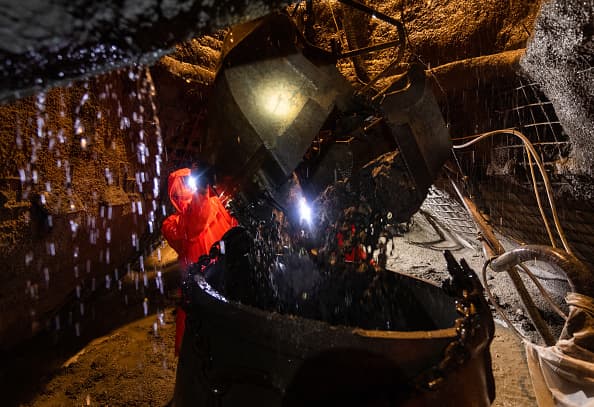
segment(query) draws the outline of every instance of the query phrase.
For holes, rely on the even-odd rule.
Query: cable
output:
[[[534,303],[519,274],[514,268],[507,268],[507,272],[513,285],[516,290],[527,313],[534,326],[546,345],[550,346],[554,345],[556,341],[552,335],[548,326],[543,319]],[[505,250],[484,218],[474,203],[468,198],[462,194],[456,183],[451,180],[454,189],[467,210],[473,219],[482,235],[483,247],[487,258],[494,256],[503,254]]]
[[[523,264],[519,264],[519,268],[527,274],[539,290],[541,294],[553,309],[559,316],[565,320],[567,320],[567,316],[559,307],[551,297],[544,287],[542,285],[538,279],[527,266]]]
[[[344,45],[342,36],[340,33],[340,31],[338,23],[336,19],[333,7],[329,0],[326,0],[327,5],[330,9],[332,17],[336,30],[336,31],[338,34],[338,39],[340,43],[342,48],[344,48]]]
[[[549,239],[553,248],[556,248],[556,244],[555,239],[553,235],[547,218],[541,201],[540,193],[538,192],[538,188],[535,174],[532,162],[531,154],[529,152],[526,148],[526,152],[528,159],[533,187],[535,194],[539,211],[543,220]]]
[[[482,275],[485,291],[490,301],[500,316],[511,328],[519,338],[525,341],[529,341],[515,326],[507,316],[503,310],[496,301],[487,283],[487,269],[496,257],[492,257],[485,262],[482,269]],[[561,310],[531,271],[523,264],[518,265],[531,279],[535,284],[545,299],[558,315],[565,320],[569,317]]]
[[[564,248],[568,253],[572,253],[562,228],[559,221],[556,208],[552,194],[552,188],[544,167],[533,145],[525,135],[513,129],[506,129],[504,130],[498,130],[478,135],[472,141],[459,145],[453,146],[454,149],[462,149],[474,144],[486,138],[499,134],[511,134],[520,138],[523,142],[528,153],[529,161],[531,162],[530,154],[534,157],[544,182],[547,195],[553,216],[555,225],[558,233],[562,241]],[[555,245],[546,216],[543,209],[537,189],[535,189],[535,194],[539,208],[553,247]],[[531,166],[531,171],[533,171],[532,164]],[[533,178],[533,182],[535,182],[535,178]]]
[[[466,136],[454,138],[450,139],[453,141],[454,141],[473,140],[477,138],[481,134],[477,135],[476,134],[474,135]]]
[[[508,318],[503,310],[496,301],[487,283],[487,268],[490,264],[494,258],[489,258],[484,264],[482,270],[482,274],[484,285],[485,291],[491,303],[499,314],[512,330],[521,340],[530,342],[526,337],[519,332],[519,331]]]
[[[472,140],[463,144],[453,146],[454,149],[462,149],[470,146],[489,137],[500,134],[510,134],[520,138],[523,142],[527,151],[532,155],[538,167],[544,182],[545,187],[555,226],[558,234],[562,242],[565,251],[570,254],[573,254],[559,220],[557,211],[552,192],[552,187],[544,166],[534,147],[530,141],[525,135],[518,131],[513,129],[505,129],[503,130],[496,130],[478,135]],[[534,190],[537,197],[537,202],[539,202],[538,191]],[[547,224],[546,216],[543,216],[543,221]],[[544,214],[544,210],[542,210],[541,215]]]

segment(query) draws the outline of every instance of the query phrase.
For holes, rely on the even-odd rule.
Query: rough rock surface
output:
[[[592,158],[594,151],[592,140],[594,136],[594,1],[588,0],[579,2],[568,0],[555,0],[544,3],[539,17],[536,22],[534,34],[528,46],[521,65],[534,80],[540,84],[545,94],[553,103],[557,115],[573,144],[573,157],[576,161],[575,173],[591,174],[594,167]]]
[[[136,256],[140,255],[151,234],[158,231],[158,224],[163,212],[158,203],[162,147],[153,97],[154,90],[147,69],[133,69],[114,73],[66,88],[59,88],[0,107],[0,190],[6,199],[0,207],[0,263],[3,267],[0,278],[0,349],[53,325],[48,318],[78,287],[80,295],[89,290],[109,284],[116,285]]]
[[[503,2],[495,0],[482,1],[476,0],[465,0],[461,1],[441,0],[418,1],[396,0],[383,1],[371,0],[364,3],[392,17],[401,19],[404,23],[407,34],[408,48],[406,60],[419,60],[429,68],[460,60],[523,48],[528,38],[541,1],[517,1]],[[350,11],[348,7],[342,6],[335,1],[314,3],[315,15],[313,41],[329,49],[332,39],[340,44],[343,49],[361,47],[397,39],[396,28],[376,18],[371,18],[359,11]],[[371,77],[386,67],[396,54],[393,48],[362,56],[356,63],[360,61],[360,66]],[[351,60],[344,60],[341,65],[344,73],[354,83],[358,82]],[[359,31],[367,31],[370,35],[366,38],[353,38],[349,29],[352,25],[357,26]],[[338,32],[336,27],[345,29],[344,35]],[[302,5],[298,12],[304,13],[306,7]]]
[[[176,45],[174,52],[158,61],[151,69],[157,91],[157,101],[162,131],[169,158],[175,162],[191,161],[200,144],[201,136],[201,126],[206,113],[206,101],[208,100],[209,88],[213,83],[225,32],[221,30],[211,35],[205,35]]]
[[[141,62],[153,62],[165,54],[176,43],[187,39],[193,35],[207,33],[214,29],[259,17],[287,3],[279,0],[240,1],[236,0],[215,1],[187,0],[94,1],[84,0],[73,1],[52,0],[46,1],[2,2],[0,14],[0,66],[0,101],[41,90],[49,86],[100,73]]]

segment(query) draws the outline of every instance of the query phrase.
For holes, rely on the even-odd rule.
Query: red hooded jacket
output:
[[[187,168],[182,168],[170,174],[168,180],[168,193],[176,212],[164,220],[162,227],[162,233],[172,248],[178,253],[180,263],[184,268],[191,263],[196,262],[201,255],[208,253],[212,244],[219,240],[230,228],[237,226],[237,222],[227,211],[217,196],[213,194],[209,186],[203,191],[195,191],[187,184],[191,171]]]
[[[191,170],[187,168],[182,168],[170,174],[168,180],[168,193],[176,212],[164,220],[161,231],[170,245],[178,254],[180,263],[184,271],[189,264],[196,262],[201,255],[208,253],[212,244],[221,239],[224,234],[231,228],[237,226],[237,222],[227,211],[217,196],[211,193],[210,186],[201,191],[193,189],[189,184],[189,178],[191,174]],[[176,330],[175,353],[177,356],[180,350],[185,327],[185,311],[178,306],[176,320]]]

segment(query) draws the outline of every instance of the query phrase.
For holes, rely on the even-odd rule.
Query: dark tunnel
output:
[[[0,404],[10,406],[131,405],[180,406],[279,406],[586,405],[594,401],[594,204],[594,148],[594,1],[527,1],[431,0],[221,1],[7,1],[0,10],[0,317]]]

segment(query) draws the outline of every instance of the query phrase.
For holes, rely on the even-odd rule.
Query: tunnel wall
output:
[[[125,1],[111,0],[98,2],[89,0],[48,0],[39,2],[9,2],[4,4],[0,19],[0,69],[0,102],[18,98],[45,89],[49,86],[64,85],[71,81],[95,75],[138,63],[152,63],[165,54],[177,43],[196,35],[210,32],[215,29],[256,18],[289,2],[275,0],[252,0],[248,1],[232,0],[203,1],[195,0],[151,0]]]
[[[0,107],[0,259],[3,269],[0,275],[0,348],[45,329],[67,324],[54,321],[51,316],[70,297],[81,296],[109,282],[115,286],[146,247],[146,243],[159,229],[163,211],[160,200],[161,145],[159,124],[153,100],[154,90],[150,74],[143,68],[132,68],[59,88]],[[81,309],[73,320],[83,317],[85,311]]]
[[[572,155],[572,172],[590,176],[594,167],[594,149],[592,141],[594,132],[594,0],[585,1],[555,0],[544,3],[532,37],[521,65],[533,80],[539,83],[547,97],[553,104],[558,117],[569,136],[574,147]]]

